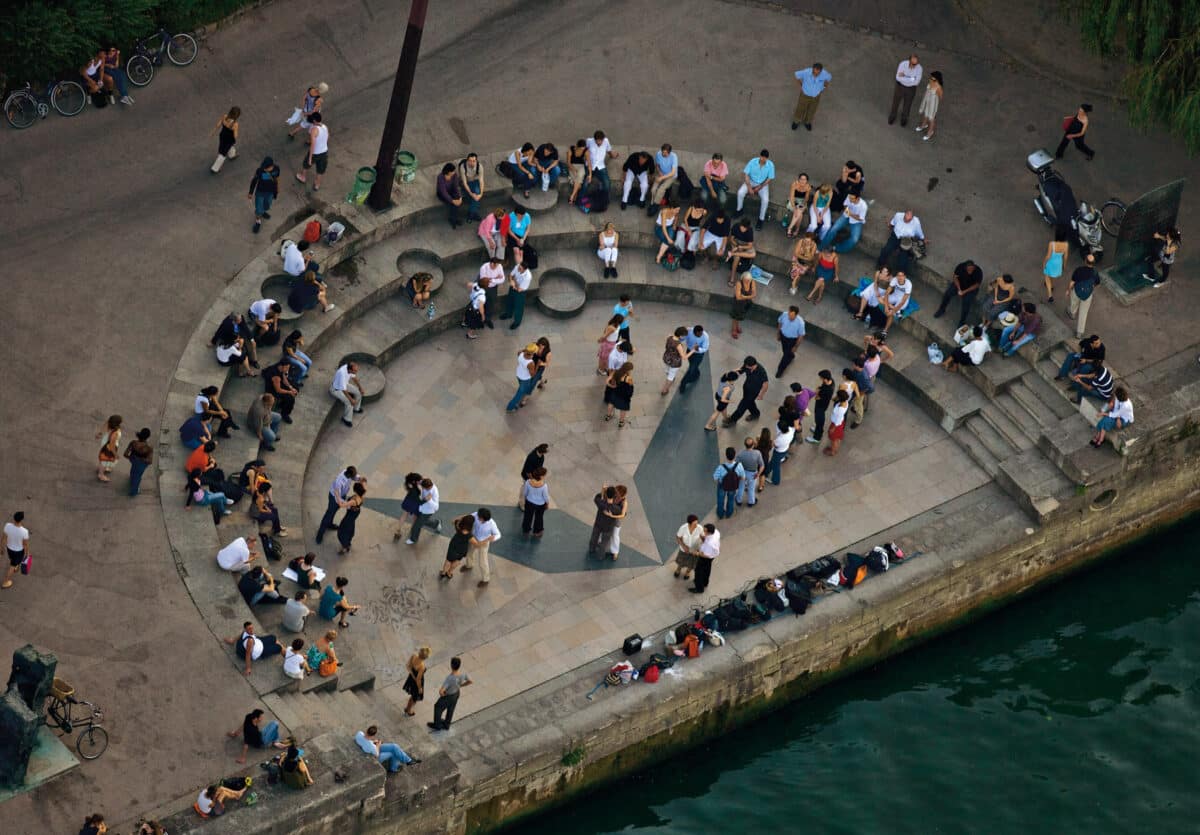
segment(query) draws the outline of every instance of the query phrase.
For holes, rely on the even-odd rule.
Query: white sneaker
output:
[[[411,539],[407,539],[406,542],[407,545],[415,545],[416,543]]]
[[[235,503],[233,499],[226,498],[228,499],[224,500],[226,501],[226,505],[229,506],[233,505]]]
[[[932,135],[927,134],[921,137],[923,141],[928,141],[932,139]]]
[[[926,130],[928,126],[918,126],[913,129],[917,132],[922,132]]]
[[[821,442],[811,435],[805,437],[804,440],[807,443],[814,444],[818,444]],[[1198,358],[1198,362],[1200,362],[1200,358]]]
[[[789,289],[789,293],[792,295],[796,295],[798,291],[797,287],[793,287]]]
[[[131,106],[135,103],[132,98],[126,95],[120,98],[120,103]]]

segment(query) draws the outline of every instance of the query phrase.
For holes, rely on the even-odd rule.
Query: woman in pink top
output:
[[[507,216],[503,208],[499,208],[484,216],[478,227],[477,234],[483,242],[490,258],[494,258],[503,261],[505,257],[505,246],[508,230]]]

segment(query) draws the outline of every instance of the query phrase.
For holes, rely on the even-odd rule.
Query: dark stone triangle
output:
[[[589,558],[585,554],[592,526],[555,507],[545,513],[545,535],[540,539],[524,536],[521,531],[522,512],[513,505],[489,507],[503,537],[489,549],[492,555],[546,573],[563,573],[621,568],[641,568],[657,566],[661,564],[626,544],[622,545],[619,560]],[[437,517],[443,522],[442,537],[450,537],[452,519],[477,511],[480,504],[441,502]],[[367,508],[397,519],[404,517],[401,500],[369,497],[363,502]],[[427,529],[421,535],[423,543],[426,537],[437,536]]]

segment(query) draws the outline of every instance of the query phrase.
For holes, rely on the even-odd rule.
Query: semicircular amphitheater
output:
[[[552,732],[568,743],[590,708],[583,696],[615,661],[626,635],[659,636],[691,612],[820,556],[893,540],[923,555],[856,589],[820,598],[803,618],[769,623],[772,629],[834,630],[867,615],[872,600],[931,581],[954,563],[956,535],[1011,537],[1077,505],[1076,485],[1093,480],[1097,457],[1084,457],[1089,423],[1052,383],[1068,332],[1055,323],[1012,358],[993,357],[979,367],[951,374],[927,359],[928,343],[952,344],[953,323],[931,316],[946,280],[921,265],[914,269],[916,312],[894,325],[887,339],[896,357],[882,366],[862,427],[849,432],[836,459],[821,455],[821,444],[795,443],[779,484],[719,524],[723,543],[707,593],[695,595],[673,573],[675,534],[688,513],[716,522],[714,470],[724,451],[771,425],[790,382],[814,388],[820,368],[837,378],[862,349],[865,330],[842,303],[857,277],[871,274],[888,213],[875,205],[859,250],[841,257],[841,277],[818,306],[788,293],[792,243],[774,219],[757,235],[757,266],[777,277],[760,285],[739,340],[730,337],[729,267],[668,271],[657,265],[653,220],[637,210],[586,214],[566,202],[567,183],[536,197],[529,237],[540,255],[524,319],[515,331],[504,320],[469,341],[461,328],[468,286],[487,257],[473,223],[452,229],[434,195],[438,165],[395,189],[393,209],[375,214],[350,204],[316,220],[346,225],[342,239],[310,249],[329,285],[330,312],[310,311],[282,326],[301,329],[313,366],[274,452],[263,450],[248,426],[221,441],[214,457],[229,474],[256,457],[265,459],[287,539],[281,540],[287,559],[314,550],[327,577],[348,577],[347,599],[362,607],[336,641],[342,665],[335,676],[289,680],[278,663],[255,663],[249,682],[281,723],[304,740],[333,733],[314,757],[353,756],[353,731],[376,723],[439,775],[482,775],[520,762],[522,741]],[[216,639],[237,636],[245,620],[288,643],[279,606],[246,606],[233,577],[213,557],[232,539],[259,533],[242,500],[217,526],[210,514],[183,508],[185,450],[176,434],[201,387],[223,382],[223,404],[239,422],[263,388],[260,377],[238,377],[217,364],[209,339],[224,317],[264,297],[286,299],[289,277],[281,275],[280,240],[300,238],[307,219],[275,241],[233,279],[196,328],[177,367],[159,437],[162,510],[180,576]],[[616,299],[630,295],[635,391],[628,426],[605,421],[596,345]],[[719,374],[739,367],[749,354],[773,373],[760,419],[706,433]],[[490,583],[479,586],[480,568],[440,580],[451,518],[490,507],[503,535],[493,547]],[[338,557],[336,536],[313,542],[332,479],[350,464],[368,478],[367,498],[351,553]],[[675,327],[703,324],[712,342],[697,385],[662,396],[664,342]],[[440,488],[443,533],[426,530],[415,547],[394,539],[407,472],[430,476]],[[544,538],[522,537],[516,502],[526,453],[546,442],[551,504]],[[594,560],[586,554],[597,491],[617,482],[630,490],[619,560]],[[546,386],[515,414],[506,414],[519,350],[542,335],[554,349]],[[452,655],[460,655],[471,678],[449,734],[430,734],[424,724]],[[367,403],[348,429],[328,388],[336,367],[351,357],[358,361]],[[808,332],[793,365],[777,380],[776,319],[792,303],[799,304]],[[430,645],[428,697],[415,718],[404,717],[406,660],[421,645]],[[618,278],[603,278],[596,235],[607,220],[620,232]],[[414,271],[433,274],[433,310],[413,308],[403,286]],[[698,664],[733,663],[765,651],[760,639],[748,649],[731,640],[723,662],[707,656]],[[512,192],[492,182],[482,211],[511,205]],[[311,643],[332,624],[313,613],[302,636]],[[286,597],[298,588],[281,576],[287,561],[267,563]],[[699,172],[706,157],[682,152],[683,167]],[[279,348],[259,348],[261,367],[278,361]]]

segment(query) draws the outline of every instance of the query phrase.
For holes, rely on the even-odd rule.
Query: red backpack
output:
[[[315,220],[307,222],[302,239],[310,243],[315,243],[320,239],[322,230],[320,222]]]

